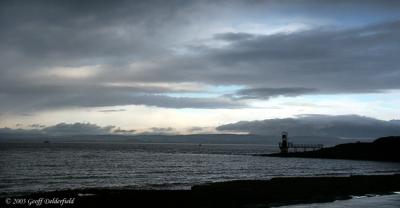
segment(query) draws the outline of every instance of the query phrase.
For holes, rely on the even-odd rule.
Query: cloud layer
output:
[[[349,138],[373,138],[387,136],[400,135],[400,123],[398,120],[386,121],[355,115],[341,115],[337,116],[321,115],[303,115],[296,118],[273,119],[269,119],[258,121],[241,121],[236,123],[228,124],[217,127],[217,130],[221,131],[240,132],[246,132],[254,134],[271,135],[280,135],[281,131],[286,131],[293,136],[325,136]]]
[[[7,28],[0,33],[0,111],[11,113],[70,107],[89,107],[127,105],[142,105],[169,108],[238,108],[247,107],[246,99],[264,100],[279,96],[297,96],[308,94],[384,92],[393,89],[400,89],[400,65],[398,55],[400,51],[400,5],[392,1],[363,1],[362,5],[357,1],[348,1],[337,4],[329,2],[311,1],[267,1],[263,2],[233,1],[128,1],[119,0],[115,1],[34,1],[30,2],[16,1],[1,1],[0,6],[0,28]],[[213,89],[221,86],[240,86],[240,90],[213,94]],[[360,18],[353,17],[355,11]]]
[[[96,135],[119,134],[130,134],[134,133],[134,130],[125,130],[118,128],[114,126],[105,126],[103,127],[95,124],[89,123],[82,123],[76,122],[78,123],[61,123],[51,126],[46,127],[42,125],[32,125],[33,129],[24,129],[20,128],[18,129],[4,128],[0,128],[0,134],[21,134],[32,135],[37,134],[57,136],[74,135]]]
[[[263,99],[267,100],[273,97],[279,96],[283,96],[290,97],[308,94],[312,94],[317,93],[315,89],[305,88],[249,88],[245,89],[239,90],[233,94],[231,94],[225,95],[230,98],[239,100],[244,99]]]

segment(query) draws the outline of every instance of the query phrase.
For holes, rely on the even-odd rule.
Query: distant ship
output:
[[[42,143],[49,144],[51,142],[47,140],[46,140]]]

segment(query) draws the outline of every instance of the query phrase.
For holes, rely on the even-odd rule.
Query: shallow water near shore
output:
[[[400,194],[398,193],[396,194],[385,195],[353,197],[352,199],[346,200],[338,200],[333,202],[323,203],[302,204],[296,205],[285,206],[281,206],[278,208],[335,208],[351,207],[374,208],[396,208],[400,207]]]
[[[277,151],[276,146],[260,145],[170,144],[105,143],[0,143],[0,163],[1,167],[0,184],[0,191],[2,196],[43,191],[49,191],[69,189],[96,188],[156,189],[189,189],[193,185],[210,182],[245,179],[268,179],[281,176],[332,176],[400,173],[400,167],[399,163],[346,160],[335,160],[292,158],[280,158],[253,156],[251,154],[262,154]]]

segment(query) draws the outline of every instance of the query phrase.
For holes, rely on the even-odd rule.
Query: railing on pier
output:
[[[313,151],[318,149],[322,149],[323,147],[323,145],[321,144],[294,144],[290,142],[288,144],[288,148],[289,150],[292,149],[295,151],[293,152],[297,152],[299,149],[305,151],[312,149]],[[282,148],[282,142],[280,142],[279,145],[280,148]]]

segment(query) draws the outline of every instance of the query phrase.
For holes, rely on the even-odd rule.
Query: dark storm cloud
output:
[[[268,99],[277,95],[290,96],[313,93],[336,93],[379,92],[383,90],[400,88],[399,54],[400,50],[400,24],[398,18],[399,3],[395,1],[363,1],[362,5],[357,1],[324,2],[318,1],[233,1],[118,1],[0,1],[0,40],[0,109],[5,112],[33,111],[41,108],[110,106],[119,105],[143,105],[174,108],[230,108],[247,106],[238,100],[228,100],[222,97],[208,98],[172,97],[166,93],[178,92],[170,87],[138,86],[124,87],[107,83],[131,82],[176,84],[187,82],[215,85],[242,85],[249,89],[237,91],[236,96],[242,98]],[[354,18],[353,12],[369,11],[359,17],[367,19],[350,19],[356,22],[367,22],[341,28],[333,27],[313,27],[305,31],[267,35],[250,33],[243,31],[232,33],[220,33],[217,29],[223,25],[234,25],[238,23],[251,23],[254,16],[268,14],[280,16],[284,15],[293,18],[305,16],[312,19],[328,16],[336,20],[343,13],[343,7],[352,12],[345,17]],[[58,67],[97,66],[101,68],[88,78],[72,80],[48,75],[48,71]],[[207,38],[196,36],[203,31],[210,31]],[[223,43],[224,47],[212,47],[215,42]],[[179,49],[187,52],[178,53]]]
[[[100,107],[122,105],[141,105],[171,108],[201,108],[205,109],[226,108],[237,108],[244,107],[245,104],[238,102],[234,102],[227,98],[201,98],[179,97],[174,97],[156,94],[146,94],[138,92],[133,92],[117,90],[113,89],[104,91],[98,90],[91,90],[79,90],[56,93],[27,94],[26,96],[4,95],[0,95],[1,100],[0,107],[11,112],[23,111],[25,109],[41,110],[50,108],[77,107]]]
[[[149,52],[153,53],[159,50],[159,47],[151,47],[151,38],[161,31],[155,29],[174,19],[174,9],[162,9],[162,6],[168,7],[169,2],[164,4],[160,0],[146,3],[137,1],[133,2],[116,0],[118,1],[37,1],[33,2],[17,1],[4,1],[1,9],[1,25],[8,29],[1,32],[2,36],[6,40],[3,47],[8,47],[14,52],[24,56],[28,59],[46,59],[46,64],[64,62],[81,60],[83,62],[98,58],[102,59],[122,57],[143,57]]]
[[[246,89],[239,90],[234,94],[228,94],[227,96],[232,98],[235,99],[264,99],[266,100],[271,98],[272,97],[281,96],[292,97],[307,94],[316,93],[317,91],[318,90],[307,88],[250,88]]]
[[[229,47],[215,50],[210,48],[209,55],[215,65],[227,69],[226,73],[231,79],[220,79],[227,82],[240,82],[250,85],[259,85],[269,87],[290,87],[315,88],[323,93],[330,92],[360,92],[377,91],[385,89],[398,89],[400,85],[400,72],[398,54],[400,54],[400,22],[396,21],[354,29],[337,30],[320,28],[291,34],[283,34],[256,36],[252,39],[240,40],[232,43]],[[238,77],[242,75],[243,71],[247,72],[245,79],[239,80]]]
[[[227,108],[243,106],[242,104],[234,103],[224,98],[186,98],[182,96],[178,98],[162,94],[168,92],[186,92],[191,90],[174,90],[167,86],[163,87],[145,86],[126,87],[115,85],[102,85],[112,82],[117,82],[122,79],[112,77],[120,75],[124,78],[125,68],[132,62],[159,59],[170,55],[166,45],[173,44],[172,37],[177,37],[169,30],[178,31],[188,23],[183,18],[196,3],[186,3],[186,1],[167,2],[163,1],[95,1],[91,2],[71,1],[66,2],[42,1],[29,2],[11,1],[3,1],[0,10],[0,26],[7,29],[0,32],[0,38],[4,40],[0,46],[0,97],[2,101],[0,107],[6,111],[35,110],[39,108],[64,107],[128,105],[145,105],[172,108]],[[54,67],[74,67],[96,65],[100,64],[105,72],[91,78],[80,80],[71,80],[48,76],[44,70]],[[146,72],[137,72],[138,76],[146,76]],[[179,83],[185,80],[181,80],[173,83]]]
[[[283,131],[287,131],[294,136],[327,136],[351,138],[372,138],[384,136],[400,135],[400,124],[397,120],[387,121],[355,115],[341,115],[337,116],[321,115],[303,115],[296,118],[273,119],[269,119],[258,121],[243,121],[224,125],[217,127],[217,130],[222,131],[228,131],[247,132],[255,134],[274,135],[278,135]]]
[[[185,55],[172,58],[163,62],[161,66],[152,68],[143,73],[132,73],[128,70],[118,75],[107,74],[108,76],[120,79],[175,82],[182,80],[212,84],[243,85],[253,88],[302,88],[318,90],[320,94],[329,93],[354,93],[379,92],[389,89],[400,89],[400,74],[398,54],[400,54],[400,20],[353,28],[340,29],[322,27],[291,33],[282,33],[271,35],[249,34],[254,38],[244,38],[229,34],[220,34],[216,40],[221,40],[220,36],[230,36],[227,46],[221,48],[205,47],[191,47],[195,55]]]
[[[143,105],[170,108],[202,108],[206,109],[225,108],[239,108],[245,106],[245,103],[234,102],[227,98],[222,97],[206,98],[175,97],[164,95],[167,92],[181,93],[188,92],[197,92],[189,90],[181,90],[169,89],[165,87],[138,87],[105,85],[88,83],[88,84],[71,82],[71,84],[61,83],[35,83],[31,84],[21,83],[15,86],[11,86],[4,83],[0,83],[2,93],[0,93],[0,109],[7,109],[2,112],[20,112],[27,109],[34,110],[41,110],[51,108],[76,107],[102,107],[120,105]]]

